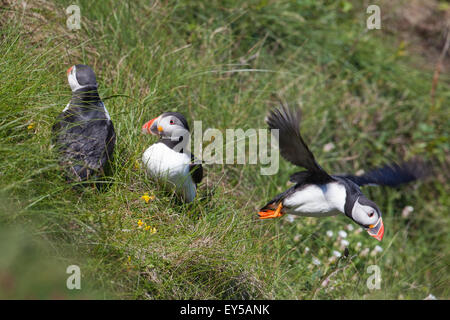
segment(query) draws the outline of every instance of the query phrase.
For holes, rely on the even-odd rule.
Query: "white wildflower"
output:
[[[338,234],[339,234],[340,237],[345,238],[347,237],[347,233],[343,230],[340,230]]]
[[[383,249],[379,246],[377,245],[372,251],[370,255],[373,256],[374,256],[378,253],[383,251]]]
[[[330,143],[325,144],[323,148],[324,153],[325,152],[329,152],[335,148],[335,147],[334,143],[330,142]]]
[[[368,248],[366,248],[360,252],[360,256],[362,257],[366,257],[369,253],[370,249]]]
[[[374,249],[374,251],[378,252],[382,252],[383,250],[383,248],[378,245],[376,245]]]
[[[414,210],[415,209],[411,206],[406,206],[402,211],[402,216],[403,218],[407,218]]]
[[[294,223],[295,216],[290,214],[288,214],[287,218],[286,218],[288,222],[292,223],[293,221]]]
[[[332,230],[328,230],[326,233],[326,234],[330,239],[332,237],[334,233],[333,232]]]

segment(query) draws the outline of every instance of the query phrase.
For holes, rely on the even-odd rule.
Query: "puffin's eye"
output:
[[[175,124],[173,120],[170,120],[170,124],[172,125]]]
[[[372,212],[368,213],[368,215],[370,218],[373,217],[374,213],[374,211],[370,211]]]

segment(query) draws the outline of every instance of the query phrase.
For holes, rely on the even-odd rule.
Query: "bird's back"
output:
[[[55,136],[53,141],[60,154],[60,162],[64,165],[68,165],[70,173],[77,175],[77,180],[85,180],[94,174],[98,171],[103,172],[105,166],[112,157],[116,138],[113,124],[107,115],[101,101],[89,107],[74,105],[70,105],[59,116],[53,128]]]

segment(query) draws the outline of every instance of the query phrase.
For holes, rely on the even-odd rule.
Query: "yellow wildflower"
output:
[[[152,202],[155,198],[154,194],[153,196],[152,194],[150,197],[148,193],[144,193],[144,195],[140,198],[142,199],[147,203],[149,203],[150,199]]]
[[[139,228],[140,227],[144,224],[144,221],[143,223],[141,219],[139,219],[137,223]]]
[[[406,44],[403,40],[398,47],[396,55],[399,57],[406,56],[407,53],[406,48]]]
[[[33,129],[35,125],[36,124],[32,123],[28,125],[27,128],[29,130]]]
[[[157,230],[155,229],[157,228],[153,228],[149,225],[145,224],[144,230],[146,231],[150,231],[151,234],[155,234]]]

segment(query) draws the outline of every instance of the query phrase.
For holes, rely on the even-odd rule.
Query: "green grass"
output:
[[[440,298],[449,299],[448,175],[449,77],[442,73],[433,106],[430,97],[433,63],[426,71],[415,67],[421,57],[398,54],[397,40],[378,31],[365,31],[365,10],[357,0],[349,11],[347,1],[233,1],[204,3],[199,1],[148,4],[144,1],[80,1],[83,28],[75,33],[66,30],[64,9],[72,0],[30,4],[24,13],[21,7],[6,7],[1,11],[0,56],[0,176],[2,237],[16,239],[15,255],[0,254],[0,276],[17,269],[15,277],[20,278],[21,257],[31,242],[28,262],[39,275],[42,269],[55,271],[38,283],[20,282],[20,289],[7,291],[0,283],[0,296],[52,298],[51,287],[60,290],[63,297],[154,299],[254,299],[258,298],[281,299],[421,299],[431,293]],[[297,169],[281,159],[279,175],[261,176],[257,165],[208,165],[196,201],[185,206],[146,177],[139,163],[143,150],[156,140],[140,134],[140,125],[167,110],[185,113],[191,126],[194,120],[203,120],[203,128],[265,128],[264,117],[268,108],[277,104],[278,99],[303,108],[302,132],[321,165],[331,172],[353,172],[388,162],[417,156],[434,161],[436,176],[398,189],[368,188],[363,190],[382,209],[387,233],[381,245],[356,227],[349,232],[350,219],[342,216],[333,218],[260,221],[255,217],[258,208],[287,187],[286,180]],[[80,191],[65,182],[50,144],[51,125],[70,97],[65,70],[76,62],[90,64],[97,73],[99,89],[114,122],[118,137],[109,187],[101,191],[88,187]],[[65,268],[71,264],[80,265],[83,276],[81,293],[65,290]],[[368,290],[366,268],[374,263],[381,267],[382,279],[381,290]],[[333,259],[333,250],[344,252],[337,234],[342,229],[348,233],[349,258]],[[138,219],[157,229],[155,234],[138,227]],[[407,219],[400,214],[407,204],[415,208]],[[146,192],[157,197],[147,204],[140,197]],[[322,146],[332,141],[336,148],[326,153]],[[42,267],[42,256],[49,258],[51,267]],[[372,251],[377,244],[384,248],[380,254]],[[328,230],[334,231],[331,239],[325,235]],[[312,264],[315,257],[321,265]]]

